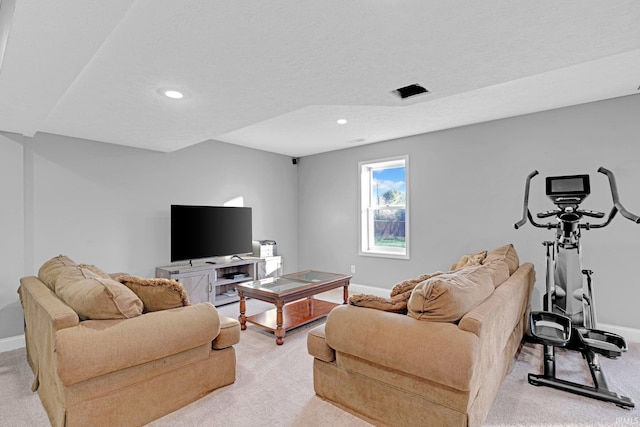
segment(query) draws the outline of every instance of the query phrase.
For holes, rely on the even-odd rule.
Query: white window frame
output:
[[[359,240],[359,255],[364,256],[383,257],[387,258],[410,259],[410,237],[409,180],[409,159],[408,155],[362,162],[358,162],[359,184],[360,233]],[[372,196],[373,171],[388,168],[396,168],[399,167],[405,167],[405,248],[398,248],[379,246],[375,246],[374,242],[373,211],[381,206],[371,200]]]

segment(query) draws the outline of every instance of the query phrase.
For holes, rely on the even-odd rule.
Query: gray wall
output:
[[[0,276],[0,338],[22,334],[23,323],[22,312],[16,291],[18,287],[18,279],[24,271],[24,219],[23,178],[24,174],[23,161],[23,148],[21,144],[0,134],[0,197],[2,201],[2,207],[0,211],[0,257],[1,261]]]
[[[156,266],[170,264],[170,204],[220,205],[233,198],[244,197],[244,205],[253,208],[253,239],[276,239],[279,253],[284,259],[284,269],[289,272],[297,270],[297,166],[293,166],[289,157],[212,141],[208,141],[173,153],[159,153],[90,141],[43,134],[31,139],[0,133],[0,153],[2,176],[2,197],[6,207],[1,214],[3,267],[0,279],[0,338],[22,334],[22,314],[16,291],[21,276],[36,274],[40,265],[49,258],[62,253],[79,262],[94,264],[107,271],[122,271],[141,276],[154,276]]]
[[[552,207],[544,195],[543,176],[579,173],[592,174],[592,193],[583,207],[608,212],[611,203],[604,176],[595,172],[600,165],[615,171],[623,203],[631,211],[640,213],[640,170],[637,166],[640,155],[640,95],[617,99],[401,139],[302,158],[296,167],[288,157],[211,141],[168,154],[50,135],[38,135],[33,139],[0,133],[0,192],[3,202],[0,218],[2,268],[0,272],[0,339],[22,334],[22,314],[16,292],[20,276],[36,273],[42,262],[62,252],[79,262],[93,263],[108,271],[124,271],[139,275],[153,275],[155,266],[169,263],[169,204],[220,204],[239,195],[254,209],[253,238],[276,240],[287,272],[308,268],[348,272],[351,264],[357,268],[353,283],[389,288],[399,280],[446,268],[462,254],[514,242],[522,260],[535,262],[539,280],[533,302],[538,303],[544,279],[542,241],[553,238],[550,232],[528,226],[516,232],[512,225],[520,216],[525,175],[537,168],[542,175],[533,181],[531,202],[533,209],[543,210]],[[411,260],[396,260],[358,256],[358,162],[403,154],[410,155],[411,201]],[[585,232],[583,243],[585,266],[595,271],[599,322],[640,329],[640,320],[636,315],[640,292],[632,267],[640,253],[640,226],[619,218],[609,228]]]
[[[599,166],[605,166],[616,174],[622,202],[630,211],[640,214],[640,142],[640,94],[627,97],[416,136],[302,158],[299,165],[299,267],[348,272],[352,264],[357,267],[352,283],[387,288],[402,280],[438,270],[445,270],[462,255],[512,242],[523,261],[535,262],[538,278],[533,302],[539,306],[544,287],[544,250],[540,242],[553,239],[553,232],[528,226],[516,232],[512,224],[520,218],[525,176],[536,168],[541,174],[532,182],[531,199],[532,212],[554,208],[544,194],[544,176],[585,173],[591,174],[592,193],[582,207],[609,212],[611,206],[606,177],[596,172]],[[358,256],[358,161],[409,154],[410,174],[411,260],[402,260]],[[584,232],[583,238],[584,266],[594,270],[598,320],[604,323],[640,329],[640,319],[637,315],[640,287],[633,267],[640,252],[640,226],[619,217],[608,228]]]

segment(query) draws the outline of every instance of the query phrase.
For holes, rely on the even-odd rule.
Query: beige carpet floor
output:
[[[251,324],[242,334],[241,341],[236,347],[237,361],[237,378],[234,384],[215,391],[196,402],[149,424],[153,427],[197,426],[368,426],[369,424],[315,396],[313,389],[312,360],[306,350],[306,337],[308,330],[322,321],[287,332],[284,346],[276,346],[273,335]],[[503,383],[484,425],[489,426],[640,426],[640,413],[638,409],[626,410],[610,404],[543,387],[535,387],[527,384],[527,373],[540,371],[542,362],[542,350],[540,346],[526,345],[519,357],[513,370]],[[37,395],[30,392],[32,374],[26,362],[24,349],[0,353],[0,382],[2,393],[0,401],[0,426],[48,426],[48,421]],[[612,389],[635,400],[636,404],[640,404],[640,344],[631,344],[628,352],[618,360],[602,359],[602,364]],[[557,376],[576,381],[588,382],[590,377],[588,370],[580,355],[570,352],[558,351]],[[247,302],[248,314],[262,311],[267,307],[259,301],[251,300]],[[236,317],[239,309],[237,303],[219,308],[223,314]],[[325,295],[324,299],[338,300],[341,293],[331,292]]]

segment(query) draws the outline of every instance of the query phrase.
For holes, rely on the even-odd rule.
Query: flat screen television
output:
[[[189,205],[171,205],[171,262],[217,257],[247,254],[252,252],[252,208],[247,207],[197,206]]]

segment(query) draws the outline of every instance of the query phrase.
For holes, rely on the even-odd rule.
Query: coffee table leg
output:
[[[284,341],[284,337],[286,332],[283,326],[283,303],[280,301],[276,301],[276,323],[277,327],[274,333],[276,337],[276,345],[282,345]]]
[[[347,304],[348,302],[349,295],[348,288],[349,284],[348,284],[344,286],[343,297],[343,304]]]
[[[243,294],[241,290],[238,290],[238,294],[240,299],[240,305],[239,303],[240,313],[239,318],[241,329],[242,330],[246,330],[246,314],[245,316],[246,308],[245,299]]]

